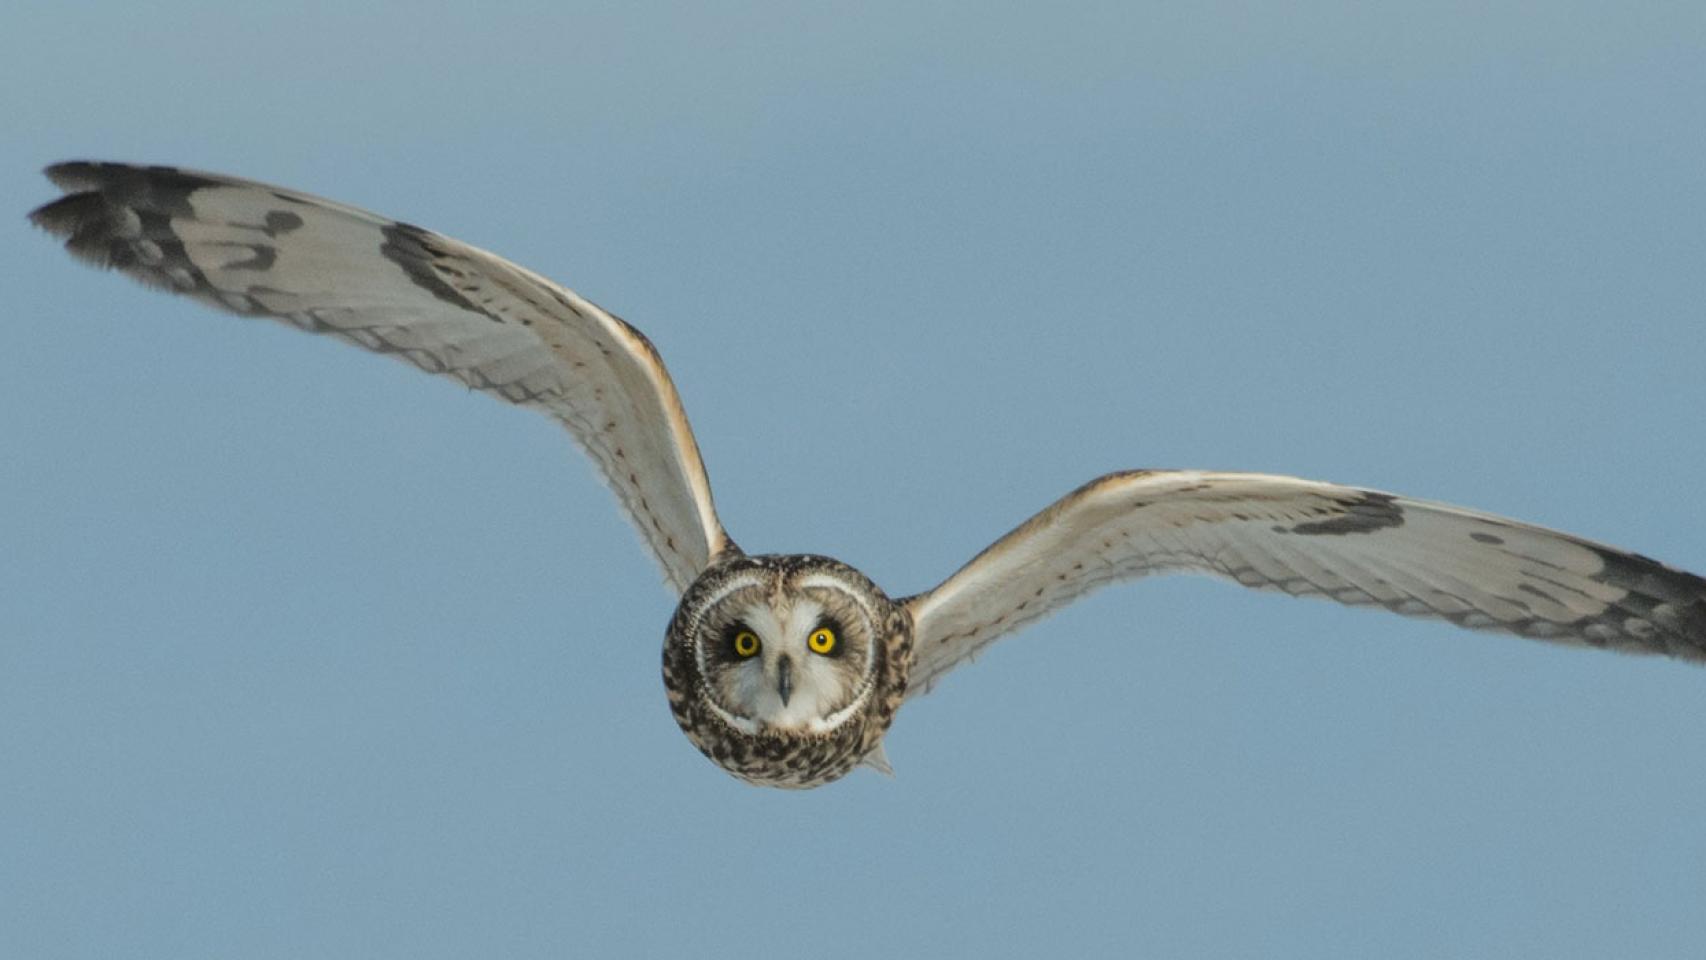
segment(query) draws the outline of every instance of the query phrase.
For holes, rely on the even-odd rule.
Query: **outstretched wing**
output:
[[[544,277],[464,243],[342,204],[258,183],[169,167],[74,162],[54,165],[45,172],[67,195],[32,212],[31,221],[66,240],[68,251],[97,266],[117,268],[140,281],[236,314],[270,317],[402,359],[518,405],[537,409],[560,421],[596,463],[679,593],[730,543],[715,514],[706,473],[677,391],[652,344],[629,324]]]
[[[1139,471],[1106,475],[1070,493],[992,545],[934,590],[902,601],[916,621],[911,693],[925,693],[939,677],[992,641],[1107,583],[1176,570],[1221,576],[1248,587],[1325,598],[1349,605],[1377,605],[1401,614],[1444,619],[1462,626],[1554,641],[1706,661],[1706,580],[1639,555],[1494,515],[1362,489],[1274,475],[1188,471]]]

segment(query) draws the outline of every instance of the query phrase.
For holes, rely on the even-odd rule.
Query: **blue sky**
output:
[[[1109,590],[1005,642],[902,712],[887,745],[896,778],[865,772],[807,794],[757,790],[722,775],[679,735],[664,704],[657,655],[673,602],[589,466],[555,426],[343,346],[216,314],[75,265],[22,218],[53,193],[37,169],[78,157],[176,163],[270,180],[422,223],[530,265],[627,317],[656,341],[687,401],[725,524],[748,550],[828,552],[899,594],[930,587],[1002,532],[1085,479],[1116,468],[1189,466],[1281,472],[1366,485],[1516,515],[1706,571],[1705,471],[1706,15],[1691,4],[1059,4],[389,5],[49,4],[28,0],[0,15],[0,205],[10,311],[0,424],[0,954],[24,957],[545,957],[638,954],[988,957],[1035,954],[1310,957],[1698,957],[1706,947],[1706,671],[1672,662],[1580,652],[1174,577]]]

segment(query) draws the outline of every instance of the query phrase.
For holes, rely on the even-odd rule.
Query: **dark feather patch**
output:
[[[1631,634],[1648,645],[1660,641],[1671,655],[1699,660],[1706,659],[1706,579],[1667,566],[1642,555],[1592,547],[1606,566],[1594,579],[1627,591],[1627,595],[1617,602],[1615,609],[1590,621],[1600,621],[1619,634]],[[1641,636],[1649,631],[1619,614],[1628,614],[1652,626],[1658,637]],[[1592,622],[1582,622],[1579,627],[1591,626]]]
[[[398,265],[415,285],[425,290],[435,298],[463,310],[485,316],[497,323],[505,322],[501,317],[479,306],[449,284],[433,270],[432,264],[440,252],[431,245],[432,234],[421,228],[405,223],[394,223],[383,228],[384,241],[379,250],[385,257]]]
[[[1364,534],[1383,529],[1401,526],[1404,521],[1403,508],[1396,503],[1394,495],[1364,490],[1357,497],[1337,501],[1346,512],[1325,520],[1300,523],[1289,528],[1290,533],[1309,535],[1331,535]]]
[[[192,211],[187,198],[196,190],[218,185],[214,180],[167,166],[137,167],[122,164],[83,162],[66,162],[48,167],[45,172],[51,181],[66,191],[96,191],[113,204],[132,208],[157,210],[175,216],[190,216]]]

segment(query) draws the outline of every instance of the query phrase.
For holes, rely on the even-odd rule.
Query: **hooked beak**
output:
[[[787,656],[782,656],[778,663],[778,678],[777,689],[784,708],[788,703],[793,689],[791,661]]]

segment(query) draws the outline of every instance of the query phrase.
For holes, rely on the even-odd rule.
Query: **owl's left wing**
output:
[[[1189,471],[1137,471],[1104,476],[1071,493],[996,542],[935,589],[902,601],[915,620],[914,657],[909,696],[927,692],[939,677],[992,641],[1107,583],[1163,572],[1196,572],[1224,577],[1247,587],[1320,597],[1351,605],[1377,605],[1401,614],[1443,619],[1464,627],[1504,632],[1538,639],[1706,661],[1706,580],[1623,550],[1497,516],[1375,491],[1275,475]]]
[[[269,317],[397,358],[509,402],[543,412],[562,423],[597,465],[678,592],[685,589],[714,556],[731,546],[716,516],[703,463],[676,389],[651,343],[637,329],[569,290],[509,261],[442,235],[325,199],[260,183],[170,167],[76,162],[53,165],[45,172],[67,195],[31,213],[34,223],[66,239],[66,248],[77,257],[234,314]]]

